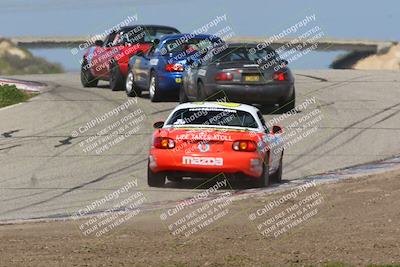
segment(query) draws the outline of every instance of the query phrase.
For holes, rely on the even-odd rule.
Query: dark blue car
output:
[[[212,35],[176,34],[174,35],[167,35],[158,40],[154,41],[152,47],[145,53],[139,52],[130,59],[128,67],[129,69],[126,81],[126,92],[128,96],[140,96],[143,90],[148,90],[151,102],[161,101],[165,97],[178,97],[182,82],[182,73],[190,62],[194,62],[206,54],[210,49],[223,43],[221,39]]]

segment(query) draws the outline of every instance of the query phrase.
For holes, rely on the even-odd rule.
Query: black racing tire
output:
[[[269,175],[269,159],[267,155],[263,166],[263,170],[261,175],[256,181],[256,187],[262,188],[266,187],[270,185],[270,179],[271,177]]]
[[[155,71],[152,71],[150,75],[149,95],[151,102],[157,102],[161,101],[162,94],[161,93],[159,89],[158,80],[157,76]]]
[[[161,187],[165,184],[166,180],[166,175],[163,173],[162,172],[158,173],[154,173],[148,166],[147,178],[147,182],[150,187]]]
[[[184,87],[182,85],[179,92],[179,103],[184,103],[189,102],[189,100],[185,91]]]
[[[288,112],[294,109],[295,109],[295,88],[293,88],[293,93],[289,100],[285,102],[280,103],[279,105],[283,113]]]
[[[89,64],[88,64],[86,59],[84,59],[81,66],[81,76],[80,74],[81,79],[81,83],[83,87],[96,87],[98,83],[98,79],[91,73]]]
[[[270,177],[272,182],[277,183],[281,183],[282,181],[283,162],[283,152],[280,159],[280,161],[279,166],[277,171]]]
[[[203,82],[202,81],[198,81],[197,86],[197,101],[205,101],[207,97],[206,96]]]
[[[115,60],[111,60],[113,61],[110,63],[109,85],[110,89],[113,91],[118,91],[123,89],[125,85],[125,83],[124,78],[116,61]]]
[[[140,97],[142,94],[142,90],[135,85],[133,73],[129,70],[125,83],[125,91],[128,97],[136,97],[134,96]]]

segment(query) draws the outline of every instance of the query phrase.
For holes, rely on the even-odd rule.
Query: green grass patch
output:
[[[3,107],[15,104],[26,101],[35,95],[36,94],[29,94],[23,91],[16,88],[16,86],[12,85],[2,85],[4,86],[0,86],[0,108]]]

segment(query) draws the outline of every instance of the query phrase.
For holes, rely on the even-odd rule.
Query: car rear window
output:
[[[166,125],[181,126],[196,125],[219,126],[244,127],[247,128],[258,128],[257,122],[251,114],[245,111],[231,109],[219,108],[208,108],[204,107],[202,108],[189,108],[177,110],[166,123]]]
[[[180,32],[174,29],[170,28],[144,27],[140,25],[132,28],[127,28],[118,33],[119,39],[116,41],[118,45],[123,45],[141,43],[149,43],[156,39],[160,39],[163,36],[169,34],[179,34]]]
[[[279,57],[277,53],[273,49],[267,48],[260,50],[256,48],[252,54],[250,51],[252,47],[230,47],[225,49],[214,57],[213,61],[222,62],[230,62],[247,61],[256,62],[259,60],[273,60]]]
[[[179,39],[170,40],[165,43],[165,46],[169,54],[170,53],[174,53],[187,52],[188,54],[202,51],[203,49],[207,50],[213,47],[216,40],[215,41],[211,40],[208,38],[188,38],[188,40],[182,41]]]

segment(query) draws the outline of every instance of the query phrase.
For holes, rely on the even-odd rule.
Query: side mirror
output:
[[[275,125],[272,127],[271,134],[279,134],[283,132],[283,131],[282,127],[278,126],[279,125]]]
[[[162,121],[158,121],[154,123],[153,126],[155,129],[160,129],[164,126],[164,122]]]
[[[104,42],[101,40],[96,40],[95,42],[95,46],[103,46]]]

